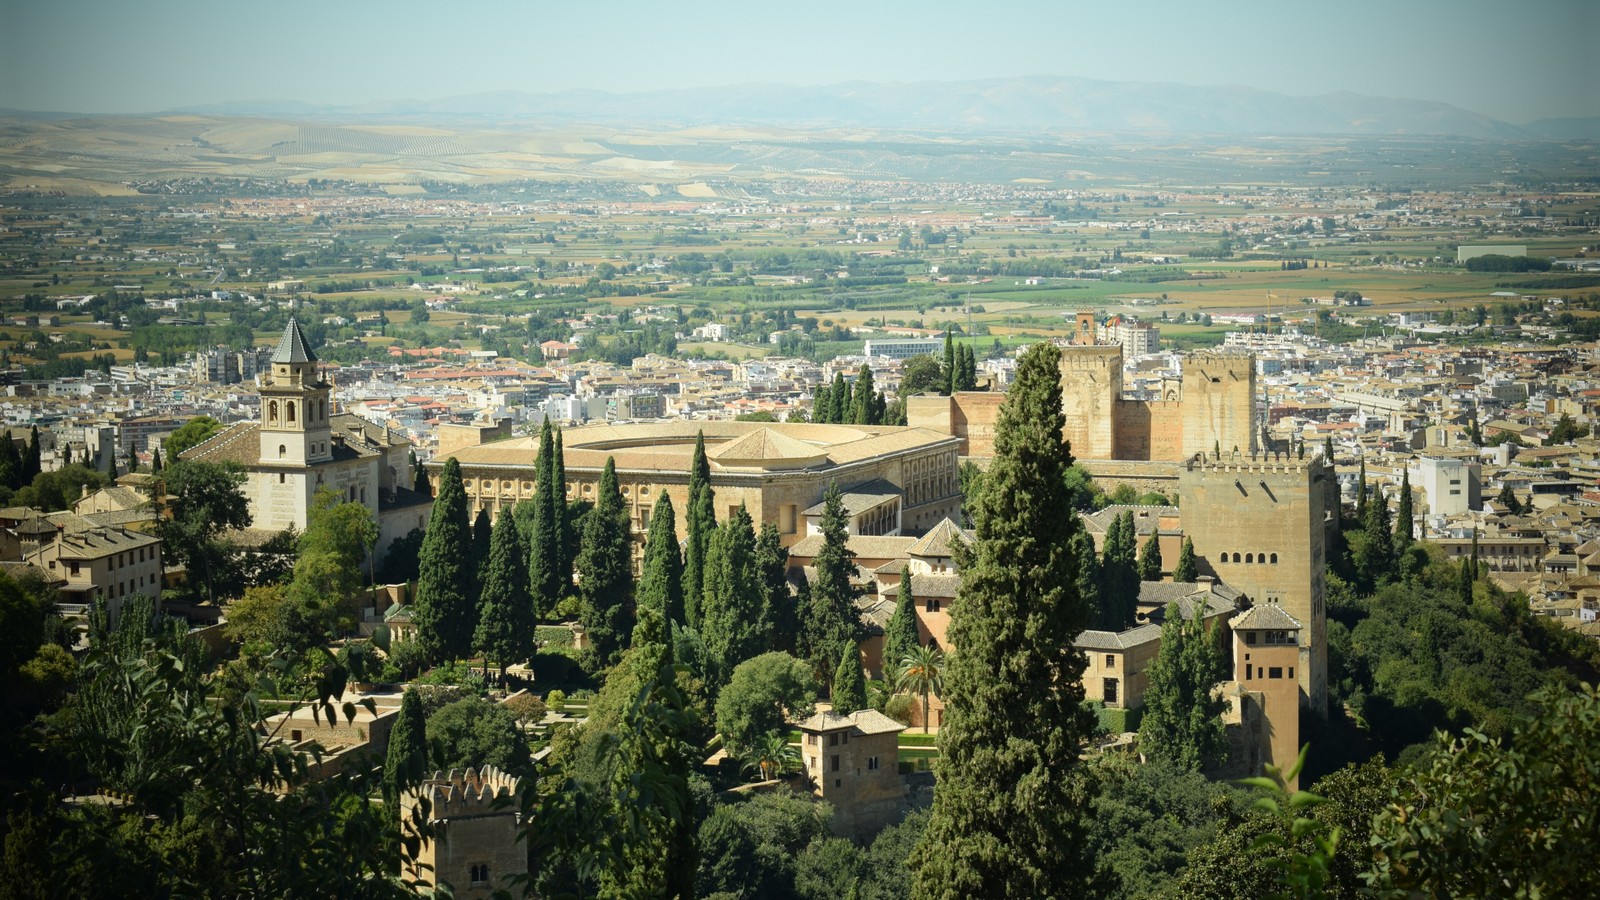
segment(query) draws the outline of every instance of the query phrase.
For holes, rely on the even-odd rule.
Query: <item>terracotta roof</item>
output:
[[[878,536],[848,535],[846,542],[847,549],[858,558],[875,559],[903,559],[916,542],[915,538],[904,536]],[[791,558],[815,558],[823,547],[824,537],[819,534],[811,534],[802,538],[789,548]]]
[[[950,519],[944,518],[909,549],[910,555],[921,557],[950,557],[954,555],[953,547],[958,542],[969,546],[975,538],[963,530]]]
[[[831,711],[819,712],[797,724],[803,730],[823,732],[842,730],[848,728],[862,734],[898,733],[905,730],[905,726],[875,710],[865,709],[847,715],[840,715]]]
[[[1301,623],[1290,615],[1275,603],[1264,603],[1253,606],[1231,624],[1235,631],[1248,629],[1297,630],[1302,627]]]
[[[1123,651],[1155,641],[1160,640],[1161,626],[1153,624],[1136,626],[1117,633],[1097,630],[1084,630],[1074,641],[1075,646],[1085,650],[1108,651]]]
[[[943,574],[933,575],[912,573],[912,595],[917,598],[956,598],[963,580],[959,574]],[[900,585],[883,586],[881,593],[886,597],[898,598]]]

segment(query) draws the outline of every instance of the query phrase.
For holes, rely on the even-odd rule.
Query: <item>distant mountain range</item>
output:
[[[429,100],[398,100],[339,106],[288,100],[243,101],[184,108],[176,112],[277,118],[469,123],[475,126],[592,123],[656,127],[743,126],[798,128],[861,128],[961,134],[1002,133],[1216,134],[1221,135],[1439,135],[1495,139],[1600,139],[1600,117],[1543,120],[1519,126],[1440,102],[1339,93],[1302,97],[1246,87],[1110,81],[1054,75],[965,81],[898,83],[849,82],[822,86],[755,84],[626,93],[574,90],[550,93],[500,91]]]

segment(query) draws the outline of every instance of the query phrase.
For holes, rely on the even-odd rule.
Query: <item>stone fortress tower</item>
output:
[[[1221,459],[1199,453],[1184,464],[1179,473],[1183,531],[1192,541],[1201,571],[1244,593],[1256,605],[1275,605],[1298,623],[1299,664],[1295,666],[1301,704],[1324,716],[1327,711],[1327,681],[1325,587],[1328,480],[1331,474],[1320,457],[1300,460],[1281,455],[1236,455],[1226,452]]]
[[[521,821],[514,799],[519,780],[489,765],[480,770],[438,772],[401,797],[401,822],[415,821],[420,806],[431,828],[431,837],[423,841],[414,858],[402,859],[402,872],[415,875],[421,887],[448,884],[457,898],[489,898],[496,889],[510,889],[509,877],[527,873],[527,844],[517,839]]]

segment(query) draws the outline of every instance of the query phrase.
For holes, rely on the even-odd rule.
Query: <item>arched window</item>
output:
[[[1254,562],[1253,554],[1247,553],[1244,558],[1245,563],[1249,564]]]
[[[286,421],[292,423],[296,421],[296,414],[295,405],[292,401],[285,404],[286,412]]]
[[[1237,563],[1241,562],[1241,554],[1236,552],[1232,554],[1232,562]]]
[[[286,458],[286,445],[280,445],[278,449],[279,449],[279,458],[281,459]]]
[[[326,401],[318,401],[318,421],[327,419]]]
[[[1278,554],[1272,553],[1270,556],[1270,564],[1278,564]]]
[[[278,405],[276,401],[270,401],[268,409],[269,412],[268,419],[269,423],[276,423],[278,416]]]

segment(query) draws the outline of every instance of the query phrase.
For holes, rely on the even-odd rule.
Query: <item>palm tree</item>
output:
[[[800,769],[800,751],[788,742],[787,735],[781,732],[771,732],[761,738],[745,755],[745,769],[758,771],[763,781],[773,780],[783,774]]]
[[[929,732],[930,707],[930,695],[942,692],[942,672],[945,660],[943,652],[931,644],[914,648],[902,660],[898,686],[902,689],[921,695],[923,704],[923,725],[925,734]]]

